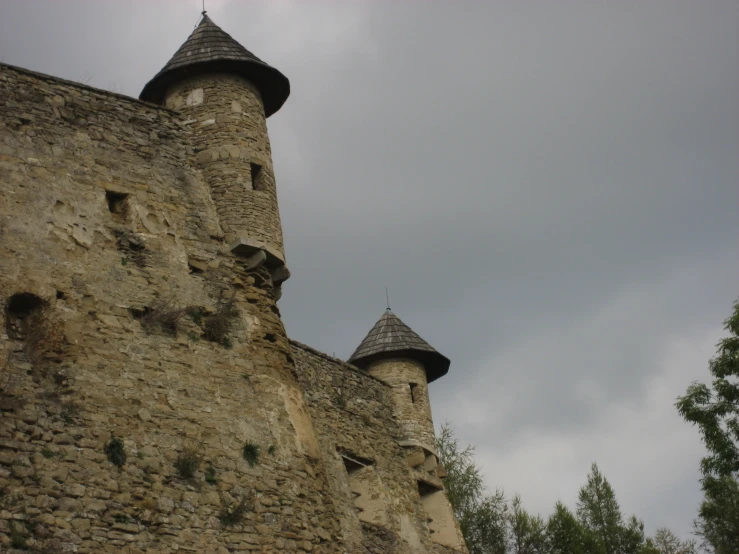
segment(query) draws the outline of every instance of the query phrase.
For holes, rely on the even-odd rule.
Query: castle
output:
[[[289,79],[245,49],[204,15],[194,32],[136,99],[0,63],[0,296],[4,306],[0,320],[0,551],[155,554],[176,552],[229,553],[466,553],[466,547],[444,490],[445,469],[438,463],[427,385],[447,373],[450,362],[387,309],[346,363],[287,338],[277,305],[287,271],[266,118],[279,110],[290,94]]]

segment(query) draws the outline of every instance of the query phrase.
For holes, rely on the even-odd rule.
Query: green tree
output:
[[[704,499],[700,506],[698,518],[695,523],[696,533],[703,541],[703,546],[712,550],[717,554],[739,554],[739,483],[733,477],[716,477],[711,476],[703,478]]]
[[[639,550],[639,554],[662,554],[652,538],[647,538],[644,543]]]
[[[444,482],[446,491],[468,548],[471,554],[506,554],[508,508],[502,491],[497,491],[493,494],[488,494],[483,479],[480,467],[473,461],[474,447],[468,446],[462,449],[449,424],[443,424],[436,443],[439,460],[447,472]]]
[[[586,554],[584,547],[584,530],[578,521],[569,509],[562,502],[558,502],[555,506],[554,511],[549,517],[546,530],[548,550],[550,554]]]
[[[586,547],[589,554],[620,554],[620,543],[622,527],[622,515],[612,487],[594,463],[588,476],[586,485],[581,488],[579,492],[577,507],[577,513],[579,520],[589,537],[586,537]]]
[[[734,303],[732,315],[723,323],[729,335],[718,343],[716,356],[709,361],[709,371],[712,377],[712,386],[695,382],[688,387],[686,395],[677,399],[676,407],[685,420],[697,426],[708,453],[701,461],[702,485],[704,496],[696,523],[696,533],[703,539],[704,545],[719,554],[739,554],[739,452],[739,300]]]
[[[654,551],[658,554],[696,554],[696,548],[695,541],[681,541],[671,530],[664,528],[659,528],[655,534],[654,538],[649,540],[650,545],[653,545]]]
[[[620,534],[620,550],[621,554],[641,554],[643,548],[645,544],[644,525],[642,521],[637,519],[633,514],[622,528]]]
[[[510,535],[509,550],[512,554],[547,554],[546,535],[546,526],[542,518],[538,515],[529,514],[523,507],[520,495],[515,495],[512,500],[508,519]]]

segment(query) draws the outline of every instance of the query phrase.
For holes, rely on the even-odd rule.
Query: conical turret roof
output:
[[[160,104],[163,103],[167,87],[172,83],[187,77],[204,73],[220,72],[241,75],[253,83],[261,93],[267,118],[278,110],[289,96],[290,90],[289,81],[281,72],[265,63],[241,45],[212,21],[208,16],[204,15],[198,26],[160,72],[145,86],[140,95],[140,99]]]
[[[387,309],[349,359],[349,362],[359,367],[365,367],[371,362],[379,359],[402,356],[408,357],[423,362],[426,371],[428,383],[448,373],[450,360],[438,352],[398,318],[391,310]]]

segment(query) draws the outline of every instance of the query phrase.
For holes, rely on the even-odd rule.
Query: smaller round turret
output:
[[[393,388],[397,419],[403,435],[401,439],[403,444],[419,446],[430,452],[435,452],[435,436],[428,393],[428,384],[448,373],[450,361],[432,347],[406,325],[388,308],[349,359],[349,362],[366,371],[371,375],[381,380]]]

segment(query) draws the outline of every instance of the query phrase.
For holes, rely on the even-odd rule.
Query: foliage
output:
[[[739,300],[733,304],[733,313],[723,324],[730,335],[717,343],[717,355],[709,361],[709,371],[713,380],[711,386],[695,382],[688,387],[685,395],[677,399],[676,407],[685,420],[697,426],[708,452],[701,462],[702,482],[704,497],[695,526],[696,532],[703,540],[704,546],[711,549],[717,554],[739,554],[739,440]]]
[[[258,462],[260,454],[260,447],[256,444],[247,440],[242,450],[242,456],[244,460],[248,463],[250,467],[254,467]]]
[[[546,525],[539,515],[534,516],[525,511],[523,508],[521,499],[519,495],[515,495],[511,502],[511,509],[508,516],[510,535],[510,552],[513,554],[543,554],[547,553],[546,542]]]
[[[654,548],[653,552],[657,554],[697,554],[695,541],[681,541],[671,530],[664,528],[659,528],[655,534],[654,538],[648,540],[649,545]],[[651,554],[652,551],[639,553],[642,554]]]
[[[216,477],[216,472],[215,468],[211,465],[208,465],[205,472],[204,477],[206,482],[210,484],[216,484],[218,481]]]
[[[253,509],[252,496],[251,494],[242,496],[238,503],[235,503],[230,506],[223,508],[219,514],[219,519],[222,524],[227,527],[235,525],[242,522],[244,519],[246,514]]]
[[[193,320],[193,322],[200,326],[202,322],[203,312],[199,307],[193,306],[189,306],[191,307],[186,308],[186,312],[189,317]]]
[[[702,473],[706,476],[729,476],[739,474],[739,300],[734,305],[733,315],[724,322],[726,330],[730,332],[730,336],[721,340],[717,346],[717,356],[709,361],[709,370],[714,379],[711,389],[705,384],[693,382],[688,389],[686,395],[678,399],[676,406],[681,415],[689,422],[698,426],[709,454],[701,462]]]
[[[555,506],[554,511],[549,517],[546,530],[547,536],[547,546],[549,554],[586,554],[584,544],[584,529],[571,511],[561,502],[557,502]]]
[[[111,437],[111,438],[106,445],[104,450],[109,461],[120,468],[125,464],[127,457],[124,444],[122,440],[116,437]]]
[[[179,321],[186,315],[187,309],[178,307],[173,299],[167,300],[159,300],[153,304],[151,308],[146,308],[142,311],[134,314],[140,321],[143,328],[150,332],[158,329],[168,334],[176,335]]]
[[[580,489],[578,498],[577,511],[578,518],[589,536],[590,542],[594,542],[591,548],[595,547],[597,553],[610,554],[619,554],[620,537],[622,526],[622,515],[612,487],[594,463],[588,476],[586,485]]]
[[[189,479],[194,476],[201,463],[201,458],[197,450],[190,448],[188,448],[179,453],[174,463],[174,466],[177,471],[179,476],[183,479]]]
[[[234,322],[238,315],[238,311],[235,305],[233,297],[227,301],[222,302],[214,314],[206,318],[203,327],[203,338],[209,341],[217,343],[227,348],[232,348],[232,341],[228,335],[230,332]]]
[[[695,523],[696,533],[703,541],[703,545],[711,549],[717,554],[739,554],[739,482],[735,478],[728,476],[723,477],[707,477],[703,479],[704,499],[700,505],[698,518]]]
[[[644,523],[636,518],[633,514],[628,520],[626,525],[621,529],[620,540],[620,549],[623,554],[639,554],[645,545]]]
[[[520,497],[516,494],[508,504],[500,490],[493,495],[486,494],[480,467],[474,463],[474,447],[461,448],[449,424],[444,424],[438,436],[437,445],[438,457],[448,473],[444,481],[447,494],[471,554],[695,554],[694,545],[691,541],[682,542],[666,529],[659,530],[654,539],[645,539],[644,524],[635,516],[624,518],[612,487],[596,464],[592,465],[586,484],[580,489],[576,515],[561,502],[557,502],[546,523],[540,516],[528,513],[524,508]],[[739,554],[736,550],[725,550],[715,554]]]
[[[450,426],[446,423],[441,429],[436,444],[439,460],[447,472],[444,482],[448,497],[460,526],[466,543],[471,554],[502,554],[506,552],[506,545],[508,513],[507,504],[501,490],[492,495],[487,493],[480,467],[475,464],[473,458],[474,450],[472,446],[461,448]]]

